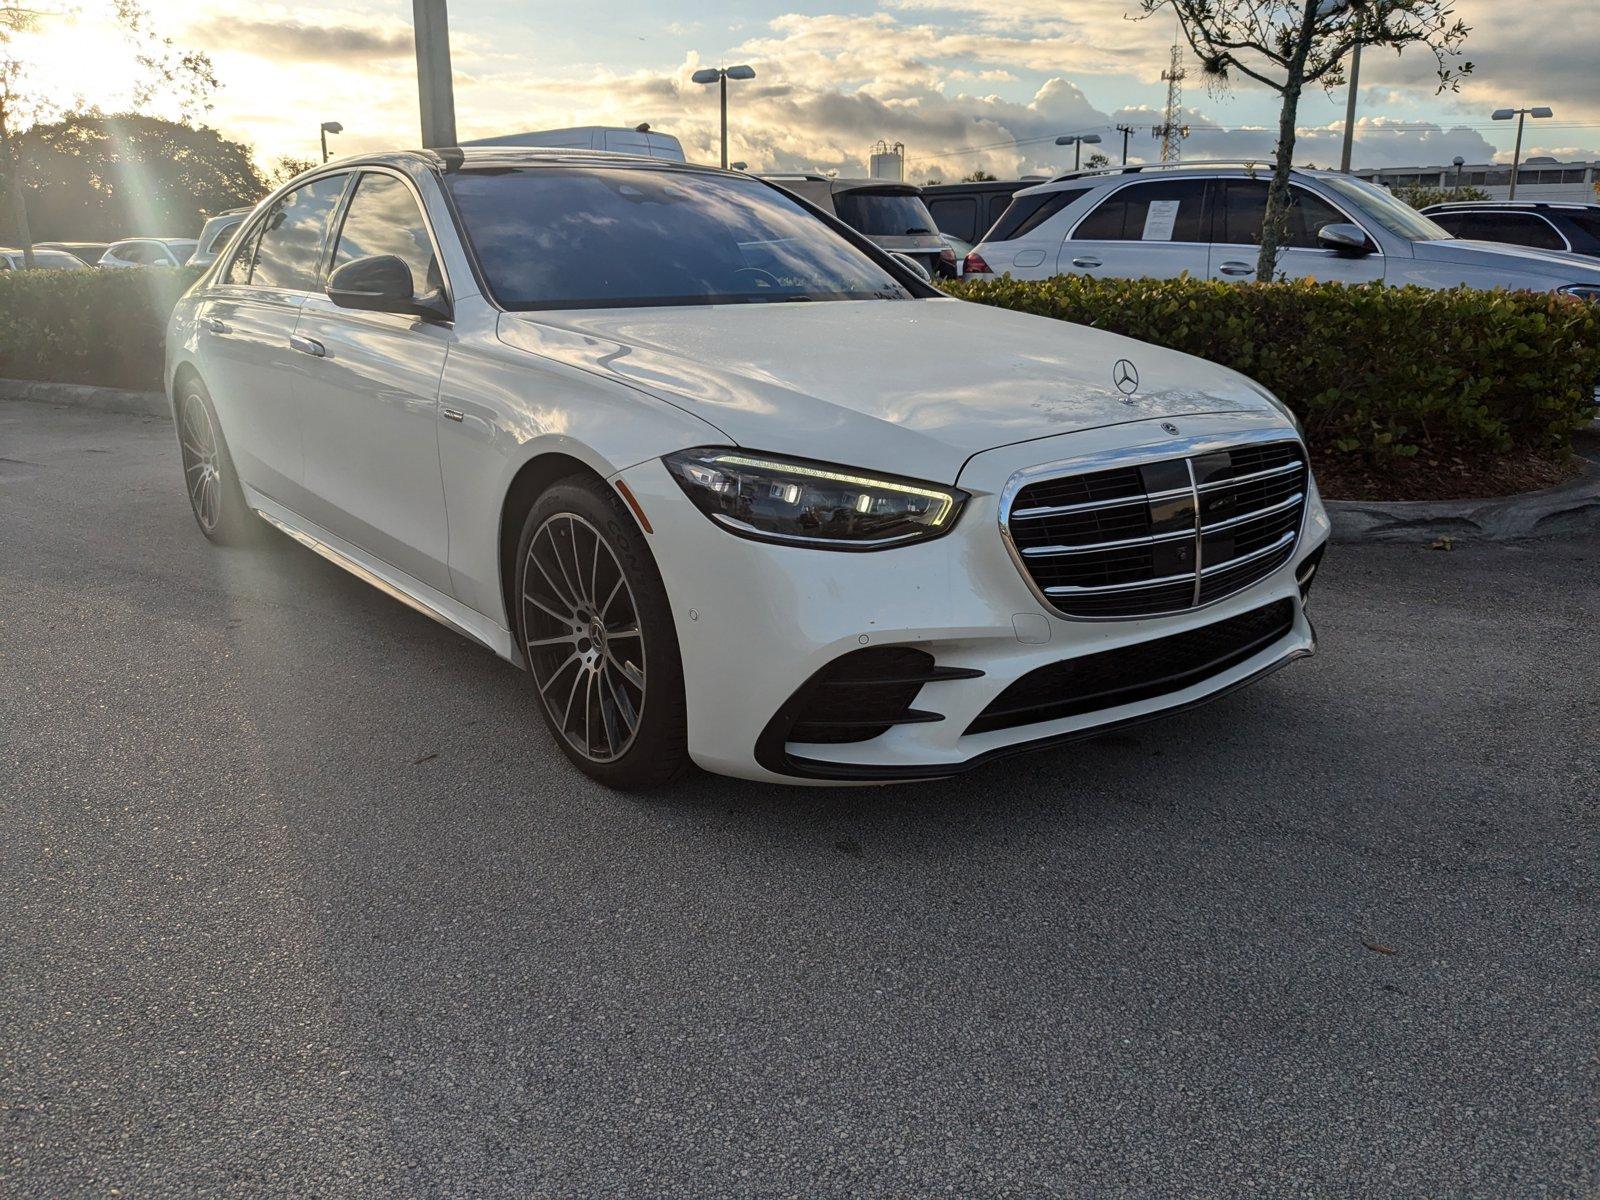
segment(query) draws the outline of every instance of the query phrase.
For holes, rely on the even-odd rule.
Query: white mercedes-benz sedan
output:
[[[1263,387],[1216,365],[1092,329],[955,301],[832,217],[752,176],[629,156],[498,148],[385,154],[327,164],[294,180],[265,201],[172,314],[166,369],[187,489],[201,530],[216,543],[244,542],[265,522],[527,670],[557,744],[582,771],[618,788],[661,785],[693,762],[716,772],[791,783],[929,779],[1191,705],[1257,679],[1314,649],[1304,599],[1330,531],[1295,420]]]

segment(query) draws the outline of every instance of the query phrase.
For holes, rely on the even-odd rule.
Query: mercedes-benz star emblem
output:
[[[1131,397],[1138,387],[1139,383],[1139,375],[1137,369],[1133,363],[1126,359],[1120,359],[1114,364],[1112,375],[1114,384],[1125,397]]]
[[[1180,432],[1177,426],[1170,422],[1163,422],[1161,428],[1170,435],[1176,436]]]

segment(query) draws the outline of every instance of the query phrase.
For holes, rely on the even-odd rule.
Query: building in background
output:
[[[1422,167],[1389,167],[1378,169],[1359,169],[1352,172],[1356,177],[1373,181],[1391,189],[1411,187],[1448,188],[1458,186],[1480,188],[1492,199],[1503,200],[1509,197],[1511,170],[1508,164],[1481,163],[1463,165],[1458,172],[1454,165]],[[1518,171],[1517,200],[1529,201],[1596,202],[1595,182],[1600,179],[1600,162],[1562,162],[1546,157],[1534,157],[1525,161]]]
[[[881,139],[873,148],[870,155],[869,176],[874,179],[902,182],[904,178],[904,166],[905,148],[903,143],[897,142],[892,145]]]

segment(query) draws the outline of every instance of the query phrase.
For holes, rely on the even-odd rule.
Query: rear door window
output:
[[[345,173],[318,178],[290,192],[276,203],[265,220],[257,247],[250,283],[255,286],[307,291],[316,290],[322,253],[331,219],[348,177]]]
[[[1153,180],[1125,186],[1112,194],[1081,222],[1072,236],[1074,241],[1143,241],[1195,243],[1208,241],[1210,217],[1207,207],[1207,181],[1192,180]]]

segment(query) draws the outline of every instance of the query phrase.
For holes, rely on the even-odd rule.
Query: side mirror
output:
[[[1331,223],[1320,228],[1317,232],[1318,243],[1324,248],[1349,256],[1361,256],[1371,254],[1375,249],[1361,228],[1351,223]]]
[[[358,310],[395,313],[435,320],[451,320],[448,304],[440,290],[422,297],[415,295],[414,282],[409,268],[403,260],[393,255],[376,255],[356,259],[341,266],[330,275],[325,288],[326,294],[337,306]]]
[[[904,254],[897,252],[891,252],[891,256],[903,267],[912,272],[925,282],[932,283],[932,277],[924,266],[916,260]]]

